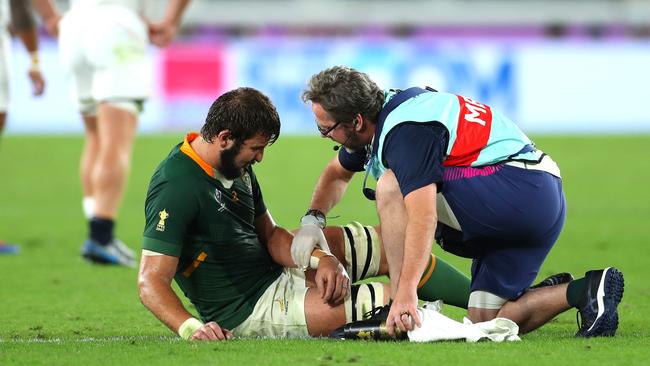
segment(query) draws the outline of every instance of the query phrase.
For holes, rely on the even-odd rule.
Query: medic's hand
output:
[[[294,236],[291,246],[291,257],[298,268],[304,271],[309,265],[311,254],[316,247],[318,247],[328,253],[330,252],[327,242],[322,230],[324,223],[314,216],[310,215],[305,215],[301,221],[301,227]]]
[[[388,333],[391,337],[395,337],[398,332],[406,332],[421,326],[421,320],[420,315],[417,310],[418,301],[416,289],[409,289],[404,286],[398,286],[398,290],[391,306],[389,314],[387,318],[386,325]]]

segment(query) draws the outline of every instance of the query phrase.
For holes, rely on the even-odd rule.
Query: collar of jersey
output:
[[[226,179],[221,173],[203,160],[193,149],[190,144],[193,141],[200,135],[196,132],[191,132],[186,135],[183,143],[180,148],[181,151],[189,157],[196,163],[211,177],[219,180],[226,189],[229,189],[232,185],[234,181]]]

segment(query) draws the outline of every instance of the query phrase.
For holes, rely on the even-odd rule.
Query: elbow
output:
[[[144,276],[139,276],[138,279],[138,284],[137,282],[139,298],[142,304],[147,308],[149,308],[148,303],[150,297],[149,295],[151,292],[151,287],[149,281],[148,282]]]

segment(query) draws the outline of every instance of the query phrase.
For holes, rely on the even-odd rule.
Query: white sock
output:
[[[95,199],[90,196],[86,196],[88,197],[83,197],[82,202],[83,211],[86,218],[86,219],[90,219],[94,216],[95,206]]]

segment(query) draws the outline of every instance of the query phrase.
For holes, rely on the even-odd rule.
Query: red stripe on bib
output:
[[[445,166],[469,166],[478,159],[480,152],[487,144],[490,135],[492,120],[492,113],[490,107],[462,96],[458,96],[460,107],[456,137],[456,139],[449,155],[442,164]]]

